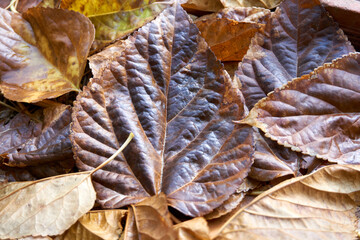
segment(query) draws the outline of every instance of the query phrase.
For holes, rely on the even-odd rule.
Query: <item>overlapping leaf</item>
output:
[[[44,7],[55,8],[59,8],[61,1],[62,0],[18,0],[16,8],[17,11],[22,13],[33,7]]]
[[[239,210],[237,214],[225,224],[221,233],[216,239],[218,240],[233,239],[277,239],[352,239],[356,238],[357,222],[356,212],[359,205],[360,189],[360,169],[358,165],[333,165],[321,169],[313,174],[306,176],[291,179],[282,183],[263,193],[246,206]]]
[[[258,33],[252,41],[248,51],[243,60],[236,75],[240,79],[242,86],[242,91],[244,95],[247,106],[251,109],[258,101],[276,88],[281,86],[294,78],[310,73],[313,69],[355,50],[353,48],[342,31],[333,21],[317,0],[284,0],[273,14],[265,29],[265,34]]]
[[[6,165],[16,167],[35,166],[50,162],[56,162],[60,161],[69,163],[73,162],[73,156],[71,143],[69,137],[70,133],[71,111],[71,107],[64,105],[60,105],[58,106],[46,108],[43,113],[44,115],[44,122],[37,123],[24,114],[18,114],[8,122],[6,119],[2,119],[0,126],[0,140],[2,143],[0,148],[1,158]],[[50,167],[48,171],[52,171]]]
[[[239,7],[260,7],[270,9],[274,8],[282,2],[284,0],[220,0],[223,5],[228,8]]]
[[[360,163],[360,53],[354,53],[336,60],[333,63],[324,65],[308,75],[299,78],[292,81],[280,89],[277,89],[266,98],[260,101],[251,111],[248,118],[244,121],[262,129],[267,135],[281,144],[303,153],[327,159],[331,162],[348,163]]]
[[[233,9],[225,9],[213,14],[203,16],[195,21],[195,22],[201,33],[218,59],[222,61],[241,61],[243,57],[246,53],[251,40],[255,33],[262,29],[266,20],[266,18],[270,16],[270,11],[258,8],[237,8]]]
[[[70,91],[78,91],[79,84],[83,74],[89,49],[94,38],[94,30],[90,21],[85,17],[78,13],[61,9],[39,8],[32,8],[22,15],[10,12],[0,8],[0,69],[1,81],[0,88],[5,97],[12,100],[28,102],[36,102],[48,98],[54,98]]]
[[[289,177],[300,176],[309,173],[322,164],[326,162],[313,156],[304,155],[300,153],[292,151],[291,149],[278,144],[274,141],[270,139],[265,137],[257,131],[254,131],[255,150],[254,157],[254,163],[251,168],[249,175],[250,177],[259,181],[269,181],[273,180],[277,178],[288,176]]]
[[[126,217],[127,210],[114,209],[114,210],[91,211],[87,213],[83,216],[62,235],[55,238],[57,240],[100,240],[104,239],[109,240],[117,240],[122,233],[122,228],[121,221]]]
[[[220,0],[210,0],[212,1],[206,0],[180,0],[181,4],[182,2],[182,7],[191,13],[204,12],[216,12],[223,8],[223,6]]]
[[[35,236],[44,236],[61,234],[73,224],[84,214],[90,210],[93,206],[95,201],[96,195],[89,176],[89,172],[85,172],[75,174],[58,176],[42,180],[25,182],[4,183],[0,185],[0,238],[17,238],[34,235]]]
[[[108,45],[115,40],[120,39],[124,37],[153,19],[163,10],[168,6],[170,1],[158,0],[126,1],[128,0],[110,0],[106,1],[98,0],[87,1],[81,0],[66,0],[62,2],[62,8],[76,11],[88,16],[96,29],[95,40],[92,47],[92,51],[98,50]]]
[[[91,169],[117,149],[119,143],[131,130],[137,136],[127,150],[107,167],[94,174],[95,185],[101,205],[108,208],[118,207],[137,202],[149,196],[164,192],[167,196],[169,204],[185,214],[193,216],[206,214],[226,200],[238,187],[246,176],[251,164],[252,144],[251,128],[234,124],[233,120],[244,118],[243,99],[237,85],[231,80],[199,34],[198,30],[180,6],[174,5],[163,12],[157,19],[143,27],[126,41],[121,55],[109,63],[109,67],[103,70],[101,79],[93,79],[77,99],[73,116],[72,139],[79,169],[84,170]]]

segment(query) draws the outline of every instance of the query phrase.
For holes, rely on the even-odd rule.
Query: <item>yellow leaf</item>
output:
[[[60,9],[40,8],[32,8],[22,15],[5,10],[0,8],[0,56],[1,60],[0,67],[0,74],[1,78],[0,89],[6,98],[17,101],[30,102],[36,102],[48,98],[54,98],[71,91],[79,91],[79,86],[84,70],[88,53],[94,38],[94,29],[90,21],[85,17],[78,13]]]

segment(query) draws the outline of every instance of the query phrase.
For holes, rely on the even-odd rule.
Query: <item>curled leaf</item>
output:
[[[246,206],[240,209],[235,216],[223,225],[223,228],[216,240],[235,239],[329,239],[353,239],[356,237],[357,221],[356,213],[360,198],[360,169],[358,165],[334,165],[325,167],[312,174],[307,176],[294,178],[281,183],[260,195]]]
[[[266,136],[270,137],[281,144],[306,154],[329,160],[330,162],[347,163],[360,163],[360,53],[354,53],[335,60],[330,64],[326,64],[313,72],[300,78],[295,79],[280,89],[277,89],[266,98],[260,101],[250,112],[249,116],[244,122],[257,126],[265,132]]]
[[[236,77],[240,80],[246,104],[250,110],[261,98],[263,98],[270,92],[295,78],[309,73],[320,66],[354,50],[347,38],[339,27],[331,18],[326,11],[317,0],[284,0],[272,15],[269,22],[265,26],[264,34],[257,33],[253,39],[248,51],[239,67]]]
[[[0,8],[0,25],[1,33],[0,50],[0,74],[1,78],[0,89],[6,98],[17,101],[30,102],[36,102],[48,98],[54,98],[71,91],[79,91],[79,85],[86,63],[86,59],[92,42],[94,37],[94,30],[90,21],[85,17],[78,13],[61,9],[41,8],[31,8],[22,15],[5,10]]]
[[[260,7],[270,9],[274,8],[280,4],[283,0],[220,0],[223,5],[228,8],[241,7]]]
[[[100,161],[113,153],[128,132],[134,132],[136,137],[127,150],[107,167],[94,174],[94,179],[99,198],[99,202],[103,207],[110,208],[119,207],[138,202],[144,198],[164,192],[170,205],[187,215],[198,216],[209,212],[228,198],[238,187],[246,176],[252,162],[251,156],[253,150],[251,128],[234,124],[233,120],[242,119],[245,114],[243,99],[236,83],[231,80],[213,54],[184,10],[178,5],[173,5],[167,9],[153,21],[143,27],[125,41],[121,55],[115,59],[109,58],[108,68],[103,69],[100,79],[93,79],[78,96],[74,106],[72,132],[71,136],[79,169],[84,170],[92,169]]]

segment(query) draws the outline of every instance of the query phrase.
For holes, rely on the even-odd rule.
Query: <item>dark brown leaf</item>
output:
[[[0,74],[1,78],[0,89],[6,98],[17,101],[32,102],[36,102],[48,98],[54,98],[71,91],[79,91],[79,84],[83,74],[86,63],[86,59],[92,42],[94,38],[94,28],[89,20],[84,16],[79,13],[61,9],[41,8],[31,8],[22,15],[5,10],[0,8]]]
[[[220,61],[241,61],[243,57],[246,53],[251,40],[254,36],[256,32],[260,31],[263,27],[266,20],[270,15],[270,11],[265,9],[255,8],[237,8],[233,9],[225,9],[221,10],[217,13],[206,15],[196,20],[195,22],[201,33],[201,36],[205,38],[211,49]]]
[[[0,125],[1,156],[1,157],[6,165],[16,167],[35,166],[49,162],[63,161],[66,162],[73,162],[73,157],[71,143],[69,138],[71,117],[71,107],[64,105],[51,107],[44,110],[44,121],[41,123],[37,123],[32,120],[25,114],[18,114],[8,122],[4,119]]]
[[[184,10],[177,4],[166,9],[157,19],[146,25],[126,40],[121,55],[109,63],[109,67],[104,69],[101,79],[93,79],[78,97],[74,105],[72,137],[78,168],[82,170],[92,169],[109,156],[117,149],[119,144],[130,131],[136,136],[126,151],[114,161],[93,176],[101,205],[107,208],[121,207],[162,192],[166,194],[170,205],[187,215],[196,216],[206,214],[226,200],[238,187],[246,176],[252,162],[252,129],[246,126],[234,125],[233,120],[244,118],[245,113],[243,99],[236,83],[231,80],[213,54]]]
[[[326,64],[308,75],[295,79],[280,89],[277,89],[266,98],[257,103],[250,113],[248,117],[244,122],[257,126],[265,132],[267,136],[275,140],[281,144],[306,154],[329,160],[330,162],[347,163],[360,163],[360,53],[353,53],[342,58],[335,60],[330,64]]]
[[[351,42],[358,51],[360,51],[360,33],[359,29],[360,23],[360,2],[357,0],[344,0],[340,1],[334,0],[320,0],[321,3],[334,19],[335,21],[339,23],[340,28],[345,32]]]
[[[264,35],[258,33],[252,41],[248,51],[239,67],[239,71],[235,75],[240,79],[242,86],[242,91],[246,101],[246,105],[251,109],[258,101],[276,88],[281,86],[294,78],[307,74],[323,64],[350,52],[354,50],[347,38],[317,0],[284,0],[272,15],[270,20],[266,26]]]

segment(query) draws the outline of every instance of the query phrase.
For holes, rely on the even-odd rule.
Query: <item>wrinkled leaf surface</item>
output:
[[[104,70],[100,79],[93,79],[77,99],[73,116],[72,139],[79,169],[84,170],[91,169],[113,153],[117,149],[119,144],[130,131],[136,136],[128,148],[111,163],[93,175],[101,206],[108,208],[119,207],[138,202],[142,199],[163,192],[167,195],[169,204],[185,214],[193,216],[203,215],[218,206],[230,196],[242,182],[248,171],[251,164],[252,144],[252,130],[246,126],[234,125],[233,120],[244,118],[244,107],[241,94],[236,83],[232,82],[205,42],[199,35],[198,30],[181,7],[174,5],[163,12],[157,19],[143,27],[125,42],[123,52],[116,60],[109,62],[109,67]]]
[[[242,86],[242,91],[246,101],[246,105],[251,109],[258,101],[276,88],[281,86],[294,78],[299,77],[312,71],[316,68],[336,58],[354,51],[352,46],[336,23],[331,19],[325,9],[315,0],[284,0],[272,15],[270,20],[266,26],[264,34],[258,33],[252,41],[248,51],[239,67],[239,71],[235,75],[240,79]]]
[[[330,64],[326,64],[308,75],[295,79],[280,89],[277,89],[266,98],[260,101],[251,111],[245,122],[249,123],[262,129],[267,135],[281,144],[306,154],[329,160],[330,162],[347,163],[360,163],[360,53],[354,53],[336,60]]]

